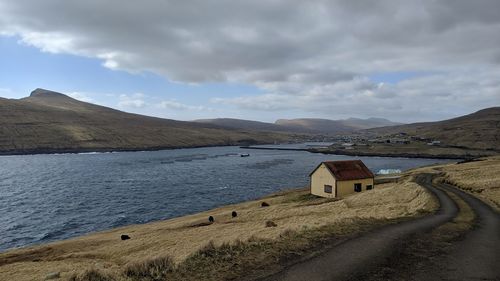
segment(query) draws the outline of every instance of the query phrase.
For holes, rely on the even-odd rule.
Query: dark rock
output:
[[[213,216],[209,216],[208,220],[209,220],[210,223],[213,223],[215,220]]]
[[[277,227],[277,224],[275,222],[271,221],[266,221],[266,227]]]
[[[237,212],[236,211],[232,211],[232,216],[233,218],[237,217]]]
[[[261,205],[261,207],[266,207],[270,206],[269,203],[265,202],[262,202]]]
[[[121,235],[121,240],[126,240],[130,239],[130,236],[126,235]]]

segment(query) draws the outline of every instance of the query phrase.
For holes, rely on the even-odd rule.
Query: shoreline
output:
[[[36,242],[16,247],[4,249],[0,249],[0,255],[15,251],[40,247],[55,243],[62,242],[96,234],[116,231],[133,227],[157,224],[166,221],[177,220],[203,214],[207,214],[220,209],[225,209],[230,207],[237,206],[259,201],[271,200],[276,197],[280,197],[303,192],[309,193],[310,188],[308,186],[304,187],[294,187],[286,188],[263,195],[259,197],[238,202],[220,205],[209,209],[199,211],[192,213],[188,213],[173,217],[145,222],[128,224],[94,231],[69,237],[52,240]],[[405,176],[407,171],[403,171],[400,173],[392,175],[394,176],[389,176],[385,174],[380,174],[375,176],[375,183],[380,185],[383,184],[394,183],[398,181],[401,177]],[[427,166],[421,166],[416,168],[422,168]]]
[[[356,156],[377,157],[400,158],[408,158],[431,159],[439,159],[462,160],[469,160],[489,156],[487,155],[472,156],[468,155],[458,155],[444,154],[440,155],[424,154],[397,153],[392,154],[382,153],[353,152],[343,150],[323,151],[312,148],[278,148],[262,147],[244,146],[240,146],[240,148],[245,149],[270,150],[281,150],[300,151],[304,151],[312,153],[329,154],[335,155]]]
[[[32,280],[35,276],[42,279],[52,272],[59,272],[64,279],[89,268],[96,268],[96,258],[99,262],[98,269],[110,273],[119,274],[128,266],[142,263],[163,255],[179,265],[184,263],[209,247],[216,249],[225,245],[254,245],[256,240],[268,249],[287,241],[291,238],[300,240],[290,240],[284,249],[288,249],[288,245],[301,245],[318,239],[303,240],[309,236],[301,238],[304,232],[312,237],[324,235],[340,237],[348,237],[362,231],[363,227],[368,229],[420,215],[420,209],[432,212],[434,200],[427,200],[427,192],[412,189],[411,182],[405,180],[402,186],[410,192],[396,207],[388,208],[388,204],[376,204],[376,213],[369,215],[368,209],[373,211],[374,206],[367,206],[366,201],[373,202],[373,194],[376,200],[391,201],[387,195],[395,188],[394,184],[381,186],[372,194],[365,193],[336,200],[310,196],[307,188],[292,188],[282,191],[274,192],[257,199],[222,206],[193,214],[142,224],[133,224],[90,233],[71,238],[10,249],[0,252],[0,259],[4,261],[0,266],[0,276],[16,276],[19,281]],[[412,211],[408,214],[407,206],[408,202],[417,202]],[[326,217],[318,209],[341,215]],[[213,216],[216,222],[208,223],[207,216]],[[125,241],[119,238],[124,234],[131,237]],[[231,218],[231,211],[237,211],[237,217]],[[268,202],[268,207],[261,207],[262,202]],[[281,253],[280,248],[276,248],[277,253]],[[259,255],[263,252],[259,250],[255,253]],[[274,224],[270,228],[268,222]],[[310,248],[305,246],[304,251]]]
[[[180,149],[200,148],[223,147],[237,146],[241,147],[241,144],[215,144],[213,145],[205,145],[183,146],[174,146],[139,148],[82,148],[76,149],[72,148],[66,149],[36,149],[16,150],[0,151],[0,156],[11,156],[34,155],[47,155],[70,154],[109,153],[128,152],[145,152],[160,151]],[[265,145],[266,143],[261,144]]]
[[[6,150],[0,151],[0,156],[44,155],[73,154],[100,153],[134,152],[148,152],[181,149],[200,148],[223,147],[237,146],[242,149],[273,150],[298,151],[305,151],[311,153],[316,153],[337,155],[354,156],[377,157],[402,158],[433,159],[467,160],[471,160],[483,157],[493,156],[491,155],[473,155],[439,154],[413,153],[380,153],[353,151],[339,150],[340,149],[327,151],[314,148],[290,148],[268,147],[257,147],[254,145],[270,145],[270,143],[260,143],[251,145],[231,144],[196,145],[184,146],[164,146],[140,148],[65,148],[61,149],[45,148],[30,149],[10,150]]]
[[[285,196],[289,194],[299,193],[309,191],[309,187],[293,187],[269,193],[257,198],[242,201],[238,202],[220,205],[207,209],[190,213],[188,213],[172,217],[144,222],[127,224],[103,229],[64,238],[33,243],[11,248],[4,249],[0,249],[0,255],[15,251],[46,246],[46,245],[56,243],[72,240],[101,233],[113,232],[129,228],[152,225],[168,221],[174,221],[210,213],[217,210],[246,204],[254,202],[272,199],[273,197]],[[386,183],[385,181],[380,183]]]

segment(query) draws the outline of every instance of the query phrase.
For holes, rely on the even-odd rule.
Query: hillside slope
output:
[[[275,122],[275,124],[292,128],[296,130],[309,131],[328,134],[351,133],[357,130],[387,126],[398,125],[401,123],[397,123],[381,118],[369,118],[367,119],[351,118],[343,120],[335,120],[311,118],[302,118],[300,119],[280,119]]]
[[[216,118],[214,119],[202,119],[194,120],[194,122],[214,125],[228,128],[237,129],[254,130],[263,131],[286,132],[295,132],[308,133],[312,131],[308,130],[295,130],[297,129],[270,123],[248,120],[229,118]]]
[[[305,134],[333,134],[351,133],[359,130],[394,125],[399,125],[402,123],[397,123],[381,118],[370,118],[366,119],[352,118],[341,120],[317,119],[313,118],[291,119],[280,119],[273,123],[269,123],[256,121],[228,118],[217,118],[213,119],[204,119],[194,120],[194,122],[209,124],[235,129],[281,132]]]
[[[109,108],[79,101],[59,93],[41,89],[36,89],[29,97],[18,100],[0,98],[0,153],[4,154],[19,153],[36,153],[122,150],[145,150],[165,148],[188,147],[272,142],[276,140],[281,141],[288,137],[283,134],[256,132],[246,132],[233,129],[227,129],[212,125],[157,118],[127,113]]]
[[[460,146],[481,149],[500,149],[500,107],[493,107],[478,111],[474,113],[456,118],[436,122],[418,123],[396,126],[379,128],[367,130],[368,133],[383,134],[395,134],[403,132],[413,136],[418,136],[435,140],[438,140],[447,145]]]

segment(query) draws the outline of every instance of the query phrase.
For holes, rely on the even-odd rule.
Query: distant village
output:
[[[416,143],[425,144],[429,146],[441,146],[442,144],[440,140],[433,139],[420,136],[411,136],[406,133],[402,132],[401,133],[385,135],[337,135],[333,136],[329,135],[317,135],[311,136],[305,139],[301,138],[294,139],[294,142],[301,143],[306,142],[329,143],[339,149],[351,150],[358,146],[367,146],[373,144],[405,144]],[[322,144],[319,145],[311,144],[311,147],[326,146]]]

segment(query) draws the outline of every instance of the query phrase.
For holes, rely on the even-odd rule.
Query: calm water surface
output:
[[[181,149],[151,152],[129,152],[117,153],[5,156],[0,157],[0,251],[15,247],[57,240],[115,227],[170,218],[206,210],[223,205],[253,199],[283,189],[308,186],[308,173],[321,161],[328,160],[354,159],[356,157],[315,154],[299,151],[247,150],[236,147],[214,147],[210,148]],[[428,164],[446,162],[446,160],[369,157],[358,157],[374,172],[384,169],[407,169]],[[239,153],[250,153],[251,157],[240,157]]]

